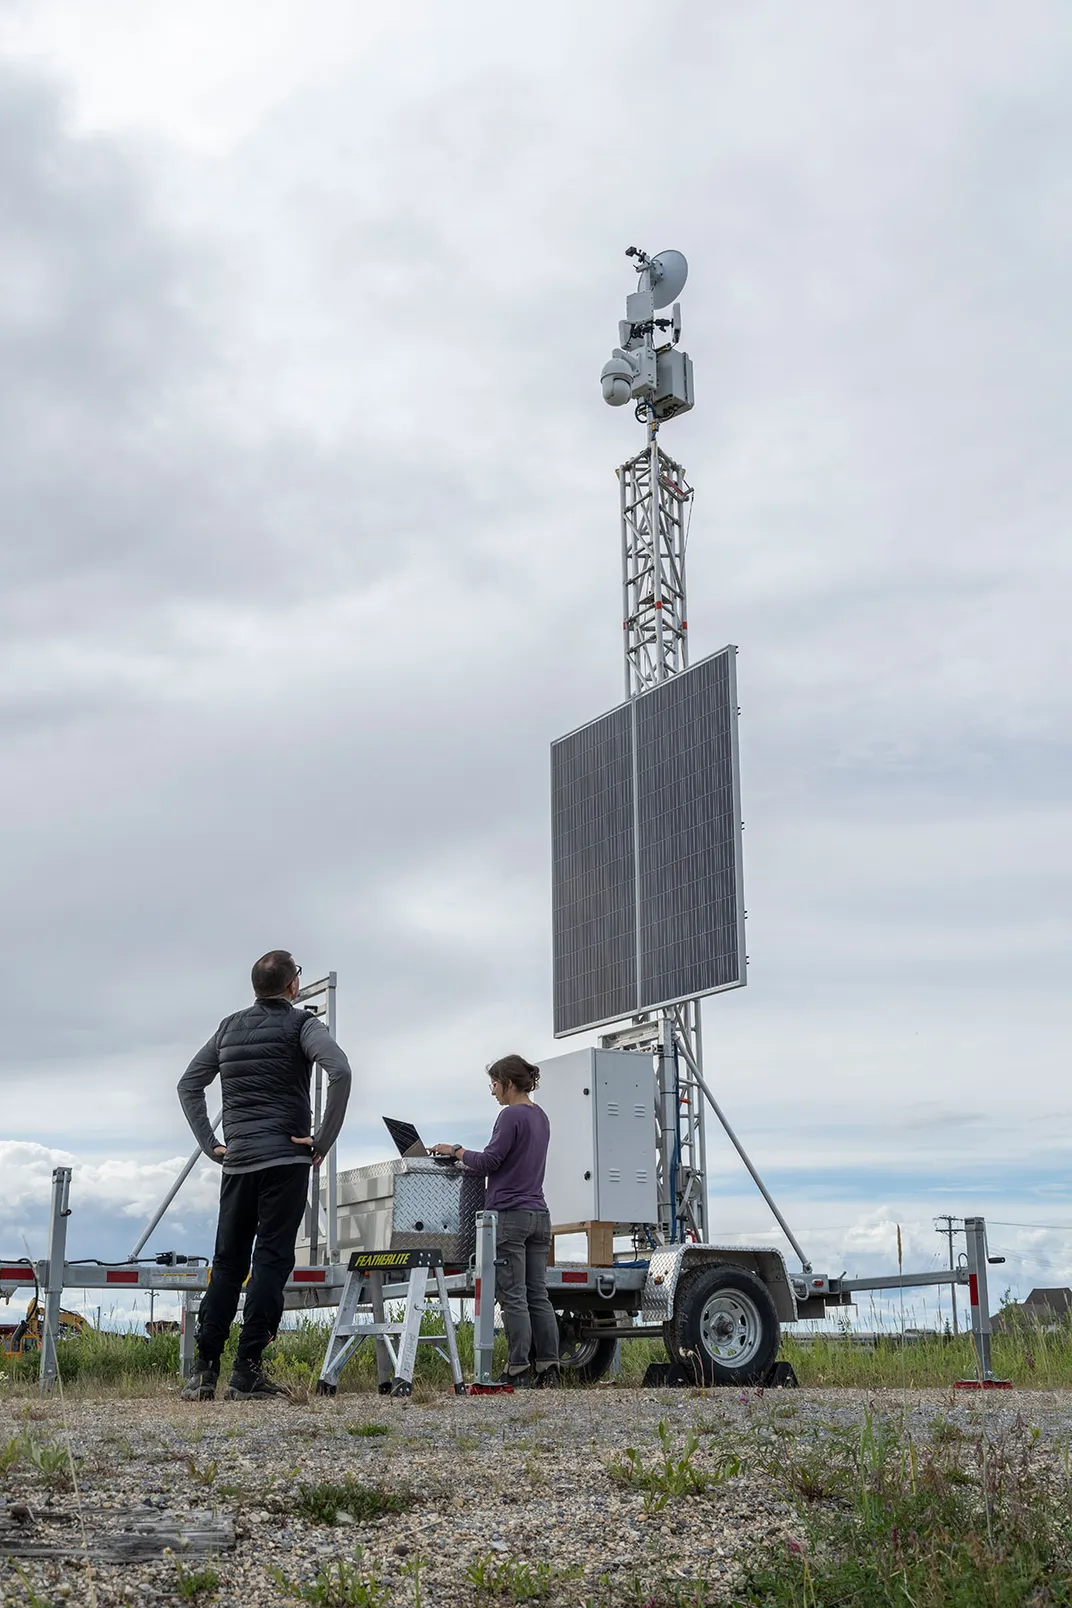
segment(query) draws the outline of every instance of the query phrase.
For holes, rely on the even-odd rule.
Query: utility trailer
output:
[[[797,1321],[801,1302],[818,1316],[842,1298],[817,1291],[813,1299],[796,1291],[780,1252],[766,1247],[681,1244],[603,1266],[570,1263],[548,1267],[548,1294],[559,1316],[561,1364],[587,1383],[607,1373],[620,1340],[654,1338],[665,1342],[670,1359],[707,1384],[747,1382],[768,1376],[777,1356],[782,1324]],[[342,1256],[379,1251],[435,1250],[443,1256],[450,1296],[476,1302],[494,1283],[494,1251],[489,1268],[480,1267],[477,1218],[497,1215],[481,1212],[483,1182],[452,1163],[407,1156],[338,1174],[338,1243]],[[402,1299],[403,1287],[387,1286],[386,1300]],[[308,1290],[308,1304],[318,1303],[319,1291]]]
[[[593,1383],[609,1371],[617,1344],[638,1339],[661,1339],[671,1359],[691,1381],[711,1385],[765,1383],[778,1350],[783,1326],[850,1304],[858,1291],[959,1284],[968,1286],[978,1371],[968,1386],[987,1389],[1000,1386],[991,1369],[986,1263],[1004,1260],[987,1256],[984,1218],[966,1217],[966,1265],[955,1269],[854,1279],[789,1273],[780,1250],[693,1242],[658,1247],[648,1255],[601,1266],[569,1263],[548,1267],[548,1291],[559,1318],[562,1366],[580,1382]],[[489,1384],[494,1333],[495,1212],[462,1213],[463,1189],[471,1200],[471,1183],[456,1167],[442,1167],[428,1157],[377,1165],[373,1211],[352,1211],[340,1249],[348,1256],[365,1248],[352,1242],[365,1223],[380,1244],[372,1249],[433,1249],[443,1256],[448,1296],[474,1303],[477,1384]],[[0,1257],[0,1299],[9,1299],[19,1287],[39,1290],[43,1307],[40,1379],[45,1392],[57,1378],[62,1291],[79,1288],[165,1290],[181,1294],[183,1315],[179,1370],[186,1376],[193,1362],[193,1319],[209,1279],[204,1261],[169,1254],[115,1263],[67,1260],[66,1240],[70,1206],[71,1168],[54,1169],[47,1256],[39,1260]],[[286,1289],[286,1307],[309,1311],[338,1306],[349,1276],[345,1262],[295,1267]],[[371,1168],[339,1175],[340,1206],[355,1206],[355,1179]],[[386,1302],[404,1299],[407,1286],[386,1284],[382,1292]]]
[[[791,1274],[781,1251],[770,1246],[688,1242],[658,1246],[645,1255],[629,1255],[604,1266],[571,1262],[548,1266],[548,1293],[559,1319],[561,1366],[580,1382],[594,1383],[610,1370],[620,1343],[641,1339],[661,1341],[680,1376],[706,1386],[763,1384],[772,1380],[784,1325],[821,1317],[851,1304],[857,1291],[953,1283],[968,1285],[981,1379],[991,1378],[986,1276],[985,1225],[982,1218],[968,1218],[967,1266],[951,1270],[858,1279],[815,1274],[810,1268]],[[482,1184],[456,1164],[423,1156],[405,1156],[338,1174],[336,1240],[342,1260],[375,1252],[433,1251],[443,1258],[448,1296],[475,1304],[478,1355],[487,1352],[485,1373],[490,1369],[489,1317],[495,1306],[485,1295],[495,1287],[495,1213],[481,1211]],[[583,1174],[601,1170],[593,1150],[594,1168],[585,1167],[588,1140],[576,1145],[563,1147],[563,1168],[578,1169],[586,1187],[594,1182]],[[298,1297],[302,1306],[313,1307],[339,1301],[337,1289],[309,1286]],[[382,1299],[388,1303],[405,1300],[406,1285],[383,1284]],[[611,1174],[622,1175],[621,1153],[612,1149]],[[548,1198],[554,1202],[557,1172],[549,1172]],[[640,1058],[628,1056],[631,1078]]]
[[[559,1319],[561,1366],[580,1383],[595,1383],[610,1370],[619,1343],[642,1339],[662,1342],[672,1370],[667,1382],[690,1382],[700,1386],[745,1386],[795,1382],[778,1374],[776,1361],[783,1327],[852,1304],[857,1291],[957,1284],[968,1286],[978,1372],[961,1387],[989,1389],[1004,1386],[992,1373],[986,1271],[987,1257],[984,1219],[966,1218],[967,1265],[959,1269],[858,1279],[790,1276],[780,1252],[766,1247],[690,1244],[662,1248],[647,1258],[600,1267],[572,1264],[548,1269],[548,1292]],[[495,1302],[484,1293],[495,1288],[497,1213],[479,1212],[474,1223],[476,1246],[465,1267],[450,1264],[458,1245],[444,1244],[445,1295],[474,1302],[475,1383],[480,1386],[491,1384]],[[407,1300],[407,1285],[382,1282],[377,1291],[380,1307]],[[337,1389],[340,1369],[330,1367],[333,1349],[329,1344],[319,1388],[325,1394]],[[413,1234],[402,1232],[398,1254],[416,1251]],[[380,1387],[388,1391],[391,1377],[381,1350]],[[430,1231],[422,1248],[439,1256]],[[454,1181],[447,1175],[436,1188],[448,1194]],[[310,1290],[307,1305],[319,1304],[320,1295]],[[353,1263],[370,1253],[352,1252]],[[360,1334],[360,1324],[345,1333]]]

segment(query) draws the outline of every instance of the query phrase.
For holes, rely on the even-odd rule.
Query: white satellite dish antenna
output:
[[[687,280],[688,266],[685,256],[680,251],[668,250],[660,253],[650,260],[650,266],[653,294],[653,305],[657,310],[675,301],[680,294]]]

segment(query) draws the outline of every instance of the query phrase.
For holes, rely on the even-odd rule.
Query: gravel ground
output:
[[[690,1426],[701,1433],[695,1467],[714,1466],[728,1444],[754,1445],[758,1434],[828,1434],[831,1426],[858,1424],[868,1406],[901,1420],[901,1392],[638,1391],[613,1387],[467,1399],[448,1394],[402,1402],[361,1394],[307,1402],[183,1404],[171,1393],[156,1398],[66,1402],[67,1432],[79,1460],[80,1501],[91,1512],[150,1506],[181,1514],[210,1509],[234,1522],[237,1546],[213,1560],[219,1587],[191,1599],[225,1608],[295,1601],[273,1571],[307,1587],[323,1569],[360,1555],[360,1569],[384,1587],[383,1605],[453,1608],[482,1600],[467,1571],[478,1560],[546,1562],[558,1573],[548,1603],[612,1608],[618,1604],[672,1601],[675,1585],[703,1579],[706,1601],[731,1589],[741,1549],[795,1535],[795,1513],[755,1468],[656,1513],[645,1513],[643,1494],[609,1479],[605,1464],[629,1445],[655,1457],[659,1422],[665,1420],[679,1449]],[[94,1564],[92,1591],[85,1563],[24,1560],[24,1576],[0,1559],[0,1602],[14,1603],[120,1603],[169,1604],[183,1601],[179,1563],[166,1557],[145,1564]],[[925,1436],[939,1415],[997,1436],[1027,1421],[1041,1429],[1040,1449],[1066,1438],[1072,1429],[1072,1393],[1024,1392],[969,1398],[935,1390],[908,1393],[909,1424]],[[295,1516],[298,1484],[351,1477],[391,1489],[412,1488],[418,1499],[407,1511],[361,1524],[343,1515],[331,1526]],[[36,1539],[75,1538],[75,1496],[24,1459],[0,1475],[0,1523],[19,1505],[30,1508]],[[65,1436],[61,1403],[0,1398],[0,1450],[15,1435],[55,1446]],[[356,1436],[353,1425],[386,1425],[383,1437]],[[195,1571],[206,1560],[188,1559],[182,1567]],[[420,1560],[419,1595],[412,1570]]]

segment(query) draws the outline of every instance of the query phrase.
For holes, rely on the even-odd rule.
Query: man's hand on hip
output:
[[[310,1147],[312,1164],[317,1167],[323,1162],[324,1158],[315,1148],[314,1140],[311,1136],[307,1137],[299,1137],[291,1136],[292,1142],[296,1144]]]
[[[221,1160],[226,1156],[226,1146],[222,1145],[216,1145],[213,1150],[213,1156]]]

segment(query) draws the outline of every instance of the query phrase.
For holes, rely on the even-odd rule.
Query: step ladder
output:
[[[343,1368],[368,1338],[376,1343],[380,1393],[398,1397],[411,1396],[418,1344],[431,1343],[450,1365],[456,1394],[465,1393],[453,1317],[451,1313],[441,1252],[433,1249],[390,1252],[354,1252],[348,1263],[348,1272],[317,1386],[317,1395],[335,1395]],[[387,1321],[384,1300],[384,1286],[401,1284],[406,1279],[404,1314],[401,1322]],[[421,1335],[420,1330],[424,1313],[438,1309],[443,1321],[444,1335]],[[429,1293],[430,1277],[435,1285]]]

